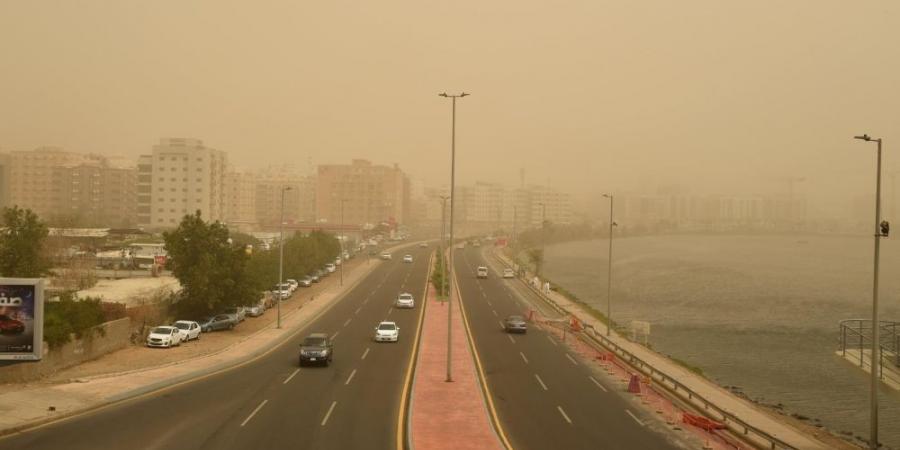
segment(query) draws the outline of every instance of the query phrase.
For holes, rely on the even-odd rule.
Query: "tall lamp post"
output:
[[[603,197],[609,198],[609,226],[608,259],[608,264],[607,303],[607,336],[611,335],[612,322],[611,313],[611,284],[612,262],[613,234],[613,229],[616,225],[613,219],[613,214],[614,196],[611,194],[603,194]]]
[[[277,311],[277,328],[281,329],[281,303],[282,299],[281,297],[283,277],[283,257],[284,237],[283,233],[284,225],[284,208],[285,192],[291,190],[291,186],[282,186],[281,191],[281,207],[279,229],[279,277],[278,288]]]
[[[341,259],[340,272],[340,286],[343,286],[344,270],[344,240],[346,237],[346,233],[344,219],[344,205],[347,200],[342,198],[340,201],[341,207],[341,238],[339,239],[340,247],[340,252],[339,259]]]
[[[447,272],[446,261],[444,258],[445,246],[445,221],[446,203],[450,196],[440,196],[440,198],[442,205],[440,248],[441,266],[442,270],[441,279],[441,295],[446,295]]]
[[[871,449],[878,449],[878,390],[880,359],[880,337],[878,308],[879,292],[879,274],[880,242],[881,238],[887,236],[889,227],[887,223],[881,221],[881,178],[882,138],[875,139],[865,134],[853,138],[869,142],[875,142],[877,146],[876,199],[875,206],[874,263],[872,313],[872,336],[870,377],[870,440],[869,445]]]
[[[540,269],[538,275],[541,276],[543,275],[543,271],[544,265],[546,258],[545,252],[546,242],[546,203],[537,203],[542,208],[541,237],[541,245],[540,264]]]
[[[455,202],[451,200],[450,212],[449,231],[450,235],[449,240],[449,270],[450,278],[449,282],[448,309],[447,343],[446,382],[452,382],[451,344],[452,340],[452,305],[453,289],[454,283],[452,278],[455,272],[454,267],[454,244],[453,240],[454,236],[454,218]],[[464,92],[454,95],[450,95],[444,92],[438,95],[452,100],[451,135],[451,174],[450,197],[455,199],[455,131],[456,103],[457,99],[470,95]]]

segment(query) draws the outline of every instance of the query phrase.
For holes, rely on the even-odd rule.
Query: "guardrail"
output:
[[[873,321],[865,319],[847,319],[840,322],[840,336],[839,341],[841,356],[850,359],[858,359],[860,368],[871,370],[871,357],[864,357],[867,350],[871,356]],[[890,381],[900,385],[900,376],[896,368],[900,368],[900,322],[890,321],[879,321],[879,331],[880,329],[878,360],[878,377],[883,381]],[[847,350],[859,350],[857,355]]]
[[[584,324],[585,330],[590,329],[591,333],[583,333],[596,344],[612,351],[634,368],[646,374],[683,399],[696,406],[701,406],[706,413],[715,412],[719,417],[715,418],[726,424],[734,432],[741,433],[749,438],[751,434],[759,440],[767,442],[770,449],[782,449],[797,450],[797,448],[770,434],[742,420],[733,414],[716,405],[663,371],[655,368],[651,364],[636,356],[612,340],[608,338],[602,333],[598,333],[594,327],[588,324]],[[528,287],[553,308],[566,314],[571,314],[567,309],[557,304],[554,300],[532,285],[527,279],[519,278]],[[509,267],[508,263],[493,252],[495,258],[502,264]]]

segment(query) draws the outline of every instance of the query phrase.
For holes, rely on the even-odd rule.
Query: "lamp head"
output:
[[[449,97],[448,94],[444,93],[441,93],[437,95],[444,97]]]
[[[860,136],[854,136],[854,139],[857,139],[867,141],[871,141],[872,139],[869,135],[865,134],[864,134]]]
[[[464,97],[470,95],[470,94],[464,92],[460,94],[460,97]]]

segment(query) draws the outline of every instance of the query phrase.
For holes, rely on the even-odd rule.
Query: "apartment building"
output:
[[[141,201],[139,205],[140,216],[144,221],[148,217],[146,213],[146,176],[149,162],[150,183],[149,208],[149,221],[141,224],[146,227],[155,228],[169,228],[177,226],[185,215],[200,211],[202,217],[208,221],[224,220],[224,183],[227,159],[225,153],[205,146],[201,140],[186,138],[165,138],[152,148],[152,155],[144,155],[139,158],[138,189]]]
[[[410,183],[407,175],[396,164],[392,166],[374,165],[368,160],[357,159],[348,164],[320,165],[317,172],[316,189],[316,215],[319,222],[340,223],[343,209],[343,223],[364,226],[386,222],[409,223]]]
[[[224,206],[224,222],[231,228],[243,231],[251,231],[255,229],[257,224],[256,213],[256,183],[255,176],[251,173],[229,170],[225,175],[223,184]]]
[[[298,170],[290,166],[277,166],[258,171],[254,174],[256,207],[255,215],[257,223],[264,225],[278,224],[281,218],[281,203],[282,189],[284,189],[284,222],[289,223],[313,223],[316,219],[315,199],[316,185],[314,176],[301,174]]]
[[[55,147],[41,147],[31,151],[11,151],[8,158],[9,166],[9,204],[30,209],[43,218],[48,218],[59,214],[57,198],[53,190],[53,174],[55,168],[90,164],[101,165],[104,159],[102,156],[82,153],[71,152]]]

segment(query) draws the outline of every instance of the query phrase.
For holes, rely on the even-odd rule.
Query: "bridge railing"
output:
[[[787,449],[794,450],[798,448],[765,431],[746,422],[732,413],[722,408],[668,374],[632,353],[588,324],[584,324],[585,330],[591,330],[582,334],[594,343],[616,354],[619,358],[671,391],[676,395],[694,405],[701,408],[709,415],[721,421],[734,431],[758,442],[764,442],[770,449]],[[545,302],[558,311],[571,315],[569,311],[540,290],[531,284],[527,278],[519,279]],[[507,261],[494,254],[495,258],[503,265],[509,267]]]
[[[860,367],[866,370],[871,370],[872,326],[872,321],[865,319],[846,319],[839,323],[840,333],[838,345],[842,356],[850,360],[857,360]],[[878,369],[878,376],[883,381],[891,381],[900,385],[900,372],[895,368],[900,368],[900,322],[890,321],[879,321],[879,334]],[[892,365],[895,369],[884,369]],[[868,350],[869,356],[865,355]]]

